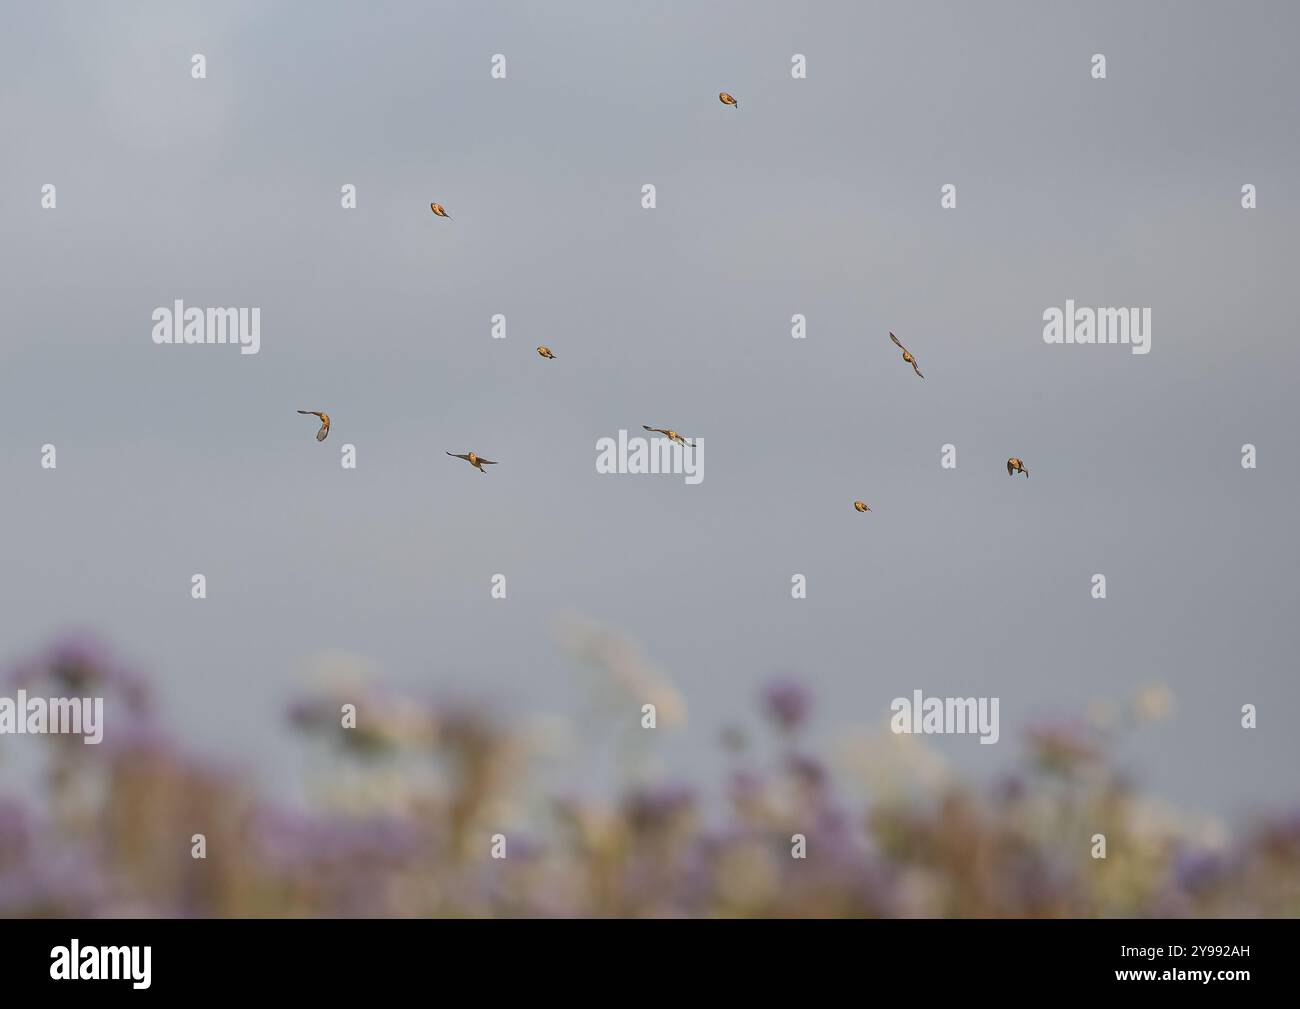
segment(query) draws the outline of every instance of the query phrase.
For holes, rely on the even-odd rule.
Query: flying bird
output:
[[[730,94],[726,92],[720,92],[719,97],[720,101],[725,105],[738,108],[738,101]]]
[[[556,359],[556,357],[548,347],[543,345],[536,348],[539,355],[547,359]]]
[[[863,501],[859,500],[854,502],[854,508],[859,512],[866,512],[872,510]]]
[[[318,417],[321,422],[321,426],[318,431],[316,437],[316,441],[324,441],[328,434],[330,429],[330,418],[328,414],[323,412],[303,410],[298,410],[298,414],[311,415]]]
[[[1008,475],[1011,476],[1018,472],[1022,472],[1028,479],[1029,475],[1027,468],[1019,458],[1013,457],[1008,459],[1007,464]]]
[[[671,440],[694,449],[694,444],[686,439],[674,430],[668,429],[660,429],[643,425],[643,429],[651,432],[663,434]]]
[[[449,215],[441,204],[435,202],[430,204],[432,212],[437,216],[449,219],[451,219]]]
[[[482,466],[487,465],[495,465],[496,462],[479,457],[472,451],[466,454],[446,453],[450,456],[464,460],[468,462],[482,473],[486,473]]]
[[[904,361],[912,366],[917,376],[924,379],[924,377],[918,366],[917,360],[898,339],[891,331],[889,335],[892,342],[903,351],[903,357]]]

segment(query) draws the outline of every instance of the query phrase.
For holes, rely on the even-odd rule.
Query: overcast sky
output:
[[[690,714],[684,731],[660,737],[667,770],[709,770],[719,724],[752,719],[756,686],[785,670],[816,688],[815,734],[828,742],[883,720],[895,695],[1000,696],[1002,742],[949,737],[935,745],[974,776],[1008,764],[1029,721],[1167,682],[1175,710],[1118,756],[1137,780],[1186,805],[1233,814],[1297,800],[1297,567],[1296,254],[1300,14],[1292,4],[722,3],[195,4],[29,4],[7,8],[0,31],[0,657],[15,661],[72,628],[92,628],[157,677],[173,727],[203,750],[258,761],[281,753],[283,705],[325,651],[354,654],[411,689],[485,696],[524,716],[576,714],[584,693],[556,636],[565,613],[628,634],[681,690]],[[597,474],[595,441],[644,424],[674,428],[706,442],[704,480]],[[151,312],[173,303],[261,308],[261,354],[151,343]],[[1151,308],[1152,350],[1044,344],[1042,313],[1065,303]],[[485,478],[443,452],[472,450],[499,462]],[[322,445],[299,408],[329,411],[334,429]],[[922,382],[887,340],[891,329],[918,355]],[[1241,704],[1259,705],[1259,729],[1239,727]],[[790,599],[791,574],[808,575],[808,599]],[[192,573],[208,576],[208,599],[190,599]],[[1006,476],[1009,455],[1024,458],[1032,478]],[[58,470],[40,469],[42,444],[57,445]],[[1239,465],[1244,442],[1258,445],[1258,470]],[[508,600],[488,596],[496,572],[508,576]],[[792,314],[807,315],[807,340],[790,338]],[[957,209],[940,209],[942,184],[957,185]],[[940,469],[942,444],[957,445],[957,469]],[[1108,577],[1107,600],[1089,598],[1095,572]],[[1106,54],[1107,79],[1091,79],[1091,54]],[[191,54],[206,55],[207,80],[191,79]],[[1258,187],[1258,210],[1241,209],[1244,183]],[[343,184],[357,186],[357,210],[339,207]],[[793,53],[807,56],[807,80],[791,79]],[[507,339],[490,339],[493,314],[507,316]],[[357,446],[357,470],[339,466],[344,443]],[[57,210],[40,208],[44,184],[57,185]],[[644,183],[657,186],[658,209],[641,209]],[[506,55],[508,78],[490,78],[494,53]]]

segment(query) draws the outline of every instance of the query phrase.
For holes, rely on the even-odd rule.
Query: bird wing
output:
[[[901,349],[906,350],[906,348],[891,331],[889,335],[892,342]]]
[[[497,464],[495,461],[489,460],[479,457],[477,461],[481,464],[489,465],[493,465]]]
[[[322,424],[316,436],[316,441],[324,441],[329,431],[329,424]]]
[[[656,428],[645,425],[643,425],[643,429],[652,432],[656,433],[660,433],[666,435],[668,434],[667,430],[663,429]]]
[[[315,411],[303,410],[296,411],[300,414],[309,415],[320,417],[321,416],[320,412]]]
[[[924,378],[924,375],[923,375],[914,359],[912,363],[914,370],[919,377]]]
[[[457,458],[468,461],[469,459],[468,454],[459,454],[447,452],[448,455]]]
[[[1007,467],[1008,475],[1014,475],[1015,467],[1012,460],[1008,460]]]

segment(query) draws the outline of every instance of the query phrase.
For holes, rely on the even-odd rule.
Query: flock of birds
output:
[[[448,456],[464,460],[486,475],[485,465],[497,465],[495,461],[480,457],[473,450],[466,453],[446,452]],[[917,377],[925,379],[916,358],[891,331],[888,338],[902,351],[903,362],[911,366]],[[695,444],[674,430],[643,425],[643,430],[664,435],[671,441],[693,449]],[[321,411],[299,410],[299,414],[311,415],[320,419],[321,425],[316,435],[316,441],[324,441],[330,430],[330,414]],[[1022,460],[1012,456],[1007,462],[1008,476],[1022,472],[1028,479],[1029,473]],[[738,108],[738,99],[726,92],[719,92],[719,101],[727,107]],[[434,202],[429,207],[435,216],[451,220],[451,216],[441,204]],[[556,356],[546,345],[536,347],[537,353],[544,359],[555,360]],[[852,504],[856,511],[864,513],[872,509],[859,499]]]

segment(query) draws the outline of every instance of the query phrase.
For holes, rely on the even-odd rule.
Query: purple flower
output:
[[[24,916],[86,917],[109,896],[109,883],[101,865],[87,845],[36,845],[31,856],[15,869],[0,872],[0,915]]]
[[[156,766],[166,760],[182,765],[186,759],[179,746],[163,729],[142,718],[128,718],[120,724],[109,722],[104,735],[104,754],[110,754],[117,759],[146,759]]]
[[[1225,875],[1227,868],[1226,860],[1219,853],[1208,851],[1180,851],[1175,859],[1174,870],[1175,878],[1180,889],[1190,893],[1197,893],[1210,888]]]
[[[761,776],[750,770],[738,770],[731,775],[728,787],[728,793],[733,802],[741,804],[757,801],[763,797],[765,789],[764,782]]]
[[[1008,773],[999,778],[993,788],[993,794],[999,802],[1006,804],[1019,802],[1024,799],[1028,791],[1025,781],[1018,774]]]
[[[825,766],[818,759],[802,754],[792,753],[787,757],[786,765],[791,775],[804,785],[811,788],[819,787],[825,783],[828,776]]]
[[[257,812],[250,824],[254,844],[268,863],[280,869],[303,869],[314,864],[342,862],[356,860],[372,868],[400,863],[419,854],[421,840],[417,827],[409,821],[391,816],[350,817],[337,815],[319,816],[264,807]]]
[[[28,849],[31,836],[30,818],[25,807],[16,800],[0,799],[0,864],[18,860]]]
[[[800,684],[788,679],[773,682],[763,691],[763,700],[768,716],[782,731],[793,732],[804,723],[811,707],[811,696],[808,690]]]
[[[694,801],[694,791],[687,786],[679,784],[667,784],[659,786],[638,788],[627,796],[625,806],[628,817],[634,828],[640,831],[654,830],[670,823],[677,815],[690,809]]]
[[[306,731],[315,730],[332,721],[334,717],[334,709],[325,702],[317,698],[304,698],[293,701],[288,707],[287,716],[290,723],[294,728]]]
[[[11,672],[8,678],[11,684],[29,689],[41,689],[42,683],[62,695],[84,695],[110,693],[125,701],[129,710],[138,713],[146,712],[149,704],[149,692],[145,679],[114,660],[108,648],[93,635],[77,634],[65,637],[43,655],[23,662]]]

